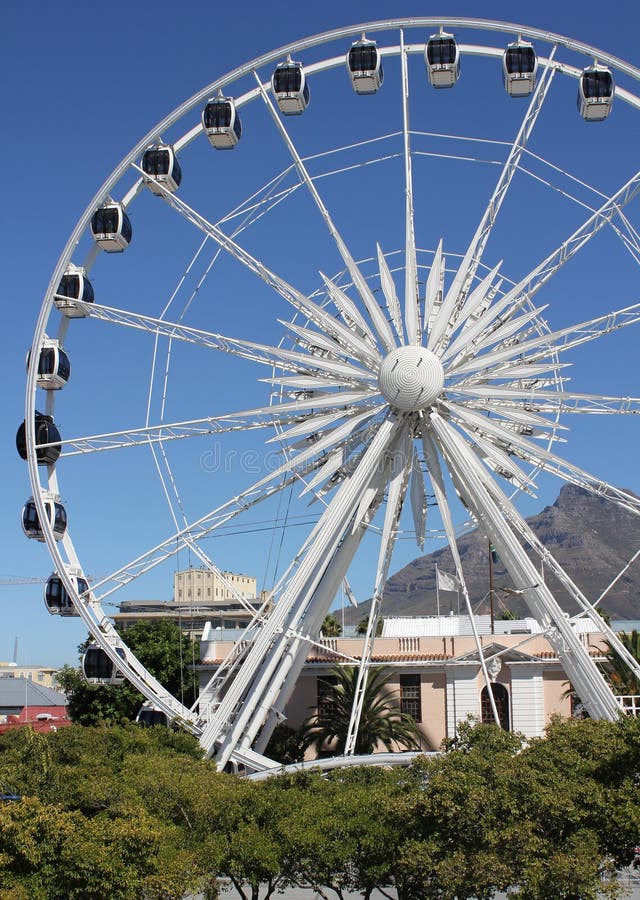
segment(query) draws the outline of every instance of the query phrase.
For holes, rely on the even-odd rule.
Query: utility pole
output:
[[[493,549],[489,540],[488,542],[489,577],[489,589],[490,611],[490,630],[492,635],[495,634],[494,601],[494,590],[493,567]]]

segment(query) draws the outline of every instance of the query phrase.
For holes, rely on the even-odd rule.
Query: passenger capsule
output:
[[[82,662],[83,673],[86,681],[91,684],[119,685],[124,683],[124,677],[104,650],[96,644],[90,644],[85,651]],[[125,652],[122,647],[115,648],[118,656],[125,660]]]
[[[45,512],[55,540],[61,540],[66,532],[67,522],[67,513],[57,494],[43,493]],[[24,532],[28,538],[44,542],[45,538],[43,528],[40,522],[34,498],[30,497],[23,509],[22,516],[22,525]]]
[[[40,350],[36,380],[37,385],[45,390],[57,390],[65,386],[70,376],[70,362],[67,354],[56,340],[45,337]],[[28,351],[26,364],[28,370],[32,351]]]
[[[221,94],[209,100],[202,111],[202,123],[204,131],[213,147],[220,150],[233,148],[239,142],[242,132],[241,121],[233,99],[225,97]]]
[[[308,107],[310,100],[309,89],[302,64],[292,60],[289,56],[287,60],[278,64],[272,76],[272,89],[276,100],[281,111],[284,115],[299,115]]]
[[[79,616],[72,599],[65,587],[61,577],[55,571],[48,579],[45,586],[44,594],[45,606],[50,614],[65,617],[75,617]],[[68,575],[79,595],[89,591],[88,583],[81,575],[69,570]]]
[[[527,96],[531,94],[535,86],[537,70],[537,58],[534,48],[530,43],[519,40],[508,45],[503,56],[503,81],[505,89],[510,96],[517,97]]]
[[[601,121],[607,118],[611,111],[614,95],[614,82],[610,70],[606,67],[595,64],[585,69],[580,76],[577,100],[577,105],[580,113],[586,121]]]
[[[347,55],[346,62],[352,85],[357,94],[374,94],[380,87],[384,78],[381,56],[375,41],[367,39],[363,34],[362,39],[353,43]]]
[[[35,411],[34,418],[34,423],[37,465],[54,465],[60,455],[61,449],[61,437],[52,417]],[[26,423],[24,420],[16,433],[16,446],[19,456],[26,461],[28,457],[26,438]]]
[[[459,78],[460,71],[459,52],[458,46],[453,35],[443,31],[430,37],[425,48],[425,60],[430,83],[436,88],[451,88]]]
[[[53,299],[58,310],[69,318],[75,318],[86,317],[87,314],[77,303],[94,303],[94,297],[93,287],[86,274],[84,268],[70,265],[63,276]]]
[[[132,229],[131,224],[122,204],[115,202],[108,202],[94,212],[91,222],[91,231],[94,238],[99,247],[107,252],[121,252],[129,246],[132,238]]]
[[[145,181],[152,193],[162,196],[164,191],[175,192],[181,183],[182,177],[182,172],[174,150],[172,146],[162,144],[146,149],[142,159],[142,168],[145,175]]]
[[[165,713],[150,702],[145,702],[136,716],[136,723],[144,727],[151,727],[156,726],[169,727],[170,721]]]

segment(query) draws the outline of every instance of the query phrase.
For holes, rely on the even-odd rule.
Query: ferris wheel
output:
[[[635,224],[640,177],[624,152],[640,111],[640,70],[600,50],[539,29],[493,21],[423,17],[366,23],[313,36],[259,57],[212,82],[166,117],[129,152],[92,199],[61,254],[39,313],[28,364],[25,418],[16,442],[28,465],[32,494],[22,513],[25,534],[46,543],[56,569],[46,589],[49,612],[83,618],[95,643],[90,649],[96,680],[113,683],[126,677],[148,700],[149,708],[194,733],[208,756],[257,771],[274,766],[263,751],[344,579],[355,577],[372,599],[346,753],[353,752],[376,628],[394,550],[410,536],[420,550],[433,541],[447,541],[471,613],[458,540],[463,529],[476,525],[496,549],[591,715],[614,720],[621,707],[574,629],[575,617],[590,617],[637,675],[638,664],[600,617],[597,597],[586,597],[531,529],[518,505],[551,476],[580,487],[637,516],[640,500],[597,469],[606,447],[631,457],[631,427],[640,408],[628,381],[636,370],[626,327],[639,323],[640,239]],[[263,601],[257,610],[238,594],[252,620],[207,686],[207,708],[187,708],[148,673],[113,628],[112,607],[125,597],[153,596],[185,559],[217,572],[232,565],[263,574]],[[539,575],[540,561],[572,601],[568,612]],[[86,571],[110,572],[89,586]]]

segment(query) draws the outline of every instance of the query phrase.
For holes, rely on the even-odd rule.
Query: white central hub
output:
[[[379,376],[379,387],[382,394],[392,407],[406,412],[422,410],[430,406],[442,392],[444,381],[444,371],[440,361],[433,352],[418,346],[402,346],[388,354],[382,363]]]

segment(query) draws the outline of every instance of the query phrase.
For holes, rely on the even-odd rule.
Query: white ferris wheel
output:
[[[638,516],[640,499],[598,472],[604,447],[631,458],[631,430],[640,400],[629,395],[634,364],[627,326],[640,322],[637,213],[640,172],[630,167],[629,139],[639,114],[638,69],[600,50],[539,29],[492,21],[422,17],[366,23],[314,36],[263,55],[209,84],[166,117],[129,152],[90,202],[60,256],[39,314],[28,365],[25,418],[17,443],[28,462],[32,493],[22,515],[26,534],[47,543],[55,568],[46,593],[50,612],[82,617],[93,638],[102,681],[122,673],[159,711],[197,736],[206,755],[259,772],[272,766],[263,750],[341,585],[356,571],[362,595],[373,597],[346,753],[352,753],[376,627],[394,549],[411,535],[418,548],[446,538],[466,601],[469,597],[456,541],[471,523],[490,539],[591,715],[614,720],[621,707],[573,628],[574,617],[592,617],[636,674],[639,666],[599,617],[597,599],[585,596],[529,527],[517,503],[554,475]],[[263,573],[264,603],[211,680],[207,708],[186,708],[149,674],[117,635],[110,617],[121,598],[154,596],[186,559],[217,572],[221,566]],[[539,576],[540,560],[562,585],[574,611],[565,609]],[[86,571],[110,572],[89,587]]]

